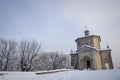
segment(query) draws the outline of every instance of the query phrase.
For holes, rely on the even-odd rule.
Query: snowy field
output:
[[[40,74],[37,75],[35,74],[40,72],[0,72],[0,80],[120,80],[120,70],[82,70],[84,71],[76,70],[71,70],[70,71],[56,72],[54,73]],[[45,72],[43,71],[39,73]],[[4,75],[1,75],[2,74]]]

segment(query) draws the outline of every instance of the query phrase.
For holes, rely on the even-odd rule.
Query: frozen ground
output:
[[[118,70],[84,70],[82,71],[78,70],[74,70],[61,72],[51,73],[46,74],[42,74],[36,75],[35,73],[37,72],[0,72],[0,74],[2,73],[3,75],[0,75],[0,80],[120,80],[120,69]]]

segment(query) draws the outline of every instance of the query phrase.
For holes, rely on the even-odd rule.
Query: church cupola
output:
[[[85,31],[85,36],[89,36],[90,34],[89,30],[85,30],[84,33]]]

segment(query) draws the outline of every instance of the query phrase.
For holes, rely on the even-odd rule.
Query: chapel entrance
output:
[[[87,69],[91,68],[90,67],[90,61],[86,61],[87,65]]]
[[[84,63],[84,69],[91,69],[91,65],[90,58],[87,56],[86,55],[83,59]]]
[[[109,67],[109,63],[105,63],[105,68],[107,69],[111,69]]]

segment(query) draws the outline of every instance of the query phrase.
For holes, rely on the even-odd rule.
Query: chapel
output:
[[[101,39],[99,35],[90,35],[90,31],[89,30],[85,30],[84,32],[85,36],[83,37],[77,38],[75,41],[77,45],[77,49],[74,53],[72,50],[70,54],[71,58],[71,66],[75,69],[81,69],[79,70],[90,69],[94,70],[103,69],[113,69],[113,64],[111,54],[111,50],[107,44],[107,48],[103,50],[102,51],[100,45]]]

